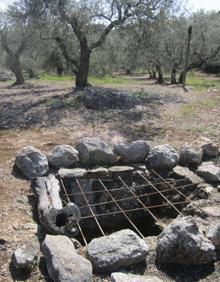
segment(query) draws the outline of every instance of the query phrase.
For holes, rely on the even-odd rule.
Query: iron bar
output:
[[[161,228],[164,229],[164,227],[162,223],[160,221],[147,207],[137,196],[129,187],[123,180],[120,176],[118,176],[119,180],[124,184],[122,185],[125,185],[129,191],[135,198],[147,211],[154,219],[155,220],[156,220]]]
[[[143,239],[144,237],[143,235],[136,226],[126,214],[115,199],[114,198],[110,192],[108,190],[102,181],[99,178],[99,181],[102,186],[109,195],[116,205],[120,210],[132,226],[138,233]]]
[[[85,245],[89,245],[88,244],[86,240],[85,236],[79,223],[77,223],[77,226],[80,232],[82,237],[85,244]],[[68,195],[64,184],[62,179],[60,179],[61,187],[62,187],[67,198],[69,203],[71,203],[70,199]]]
[[[162,180],[173,189],[176,191],[186,199],[191,201],[191,199],[185,195],[180,191],[173,185],[167,182],[166,179],[165,179],[161,176],[155,171],[151,169],[152,172]],[[192,183],[191,185],[193,185]]]
[[[90,211],[93,216],[94,220],[95,220],[97,225],[103,236],[105,236],[105,234],[97,219],[95,214],[94,213],[92,209],[89,205],[88,199],[87,199],[81,186],[78,179],[76,179],[77,184],[81,191],[86,203],[87,203],[88,207]]]
[[[126,209],[122,211],[117,211],[105,213],[100,214],[96,214],[96,217],[100,217],[112,215],[124,213],[142,211],[146,211],[146,209],[147,208],[144,207],[140,208],[128,209],[128,210]],[[148,209],[152,209],[165,207],[169,207],[171,205],[167,203],[163,203],[165,204],[151,206],[147,206]],[[182,202],[178,202],[172,203],[175,205],[180,205],[185,204],[188,202],[186,201],[180,201]],[[94,217],[90,215],[88,216],[83,216],[82,219],[89,219]]]
[[[178,213],[179,214],[183,216],[185,216],[181,213],[183,212],[181,212],[172,204],[173,203],[169,201],[163,194],[164,193],[162,193],[148,180],[137,171],[138,175],[148,183],[157,191],[158,191],[159,194],[173,207]]]
[[[192,184],[187,184],[185,185],[180,186],[177,188],[171,188],[160,191],[162,192],[166,192],[178,189],[183,189],[188,187],[192,187],[194,185]],[[142,185],[129,187],[130,189],[143,188],[151,187],[151,185],[149,184],[145,184],[147,185]],[[105,192],[102,190],[98,190],[100,191],[92,191],[84,192],[85,196],[87,194],[92,194],[101,193]],[[127,190],[127,188],[123,187],[119,188],[110,189],[108,190],[114,191]],[[80,193],[68,193],[68,196],[78,196],[83,194],[79,192]],[[149,193],[149,195],[158,194],[158,192],[151,192],[153,193]],[[157,182],[157,186],[158,185],[164,184],[164,182],[162,182],[159,184]]]
[[[129,200],[137,198],[135,197],[140,198],[154,195],[158,195],[160,193],[156,192],[150,192],[152,193],[147,193],[143,194],[130,197],[118,199],[115,201],[119,202]],[[89,205],[90,207],[94,207],[107,204],[115,202],[112,199],[111,201],[101,202],[102,203],[91,204]],[[169,192],[175,189],[165,189],[167,190],[162,190],[161,193]],[[187,184],[189,185],[186,185],[180,188],[190,187],[193,185],[191,184]],[[89,207],[88,206],[88,205],[84,205],[86,206],[81,206],[79,207],[80,209],[85,208]],[[103,193],[106,193],[106,191],[102,190]],[[112,190],[107,190],[110,191],[112,192]],[[189,197],[188,200],[190,200]],[[70,195],[72,194],[67,194]]]

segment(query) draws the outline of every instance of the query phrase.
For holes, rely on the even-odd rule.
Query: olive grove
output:
[[[171,0],[106,0],[100,1],[85,0],[81,1],[75,0],[19,0],[10,6],[6,12],[2,12],[0,26],[0,46],[5,55],[5,65],[9,67],[15,75],[17,84],[24,83],[23,69],[32,77],[38,69],[40,73],[54,71],[60,76],[64,73],[70,73],[75,76],[76,86],[81,88],[89,86],[89,74],[100,76],[117,72],[123,72],[129,74],[135,71],[149,72],[149,78],[154,79],[159,83],[164,83],[164,73],[169,73],[171,84],[182,83],[187,43],[187,28],[192,25],[192,38],[190,46],[189,61],[187,65],[186,72],[196,68],[204,69],[208,66],[220,64],[220,39],[218,35],[220,31],[220,14],[215,12],[206,13],[202,11],[190,15],[181,10],[185,1]]]

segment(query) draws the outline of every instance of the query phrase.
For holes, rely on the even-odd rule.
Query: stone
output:
[[[86,166],[107,165],[111,165],[115,163],[116,161],[116,157],[112,149],[112,148],[102,141],[98,139],[94,138],[85,138],[77,145],[77,149],[79,153],[79,158],[81,163]]]
[[[213,203],[210,207],[210,205],[205,207],[202,207],[201,209],[206,215],[207,216],[211,218],[220,219],[220,211],[219,206],[215,205],[217,206],[213,206]]]
[[[59,177],[63,179],[78,178],[82,178],[86,176],[87,174],[87,173],[86,169],[79,168],[71,169],[62,168],[60,169],[59,169],[58,173]]]
[[[111,282],[161,282],[163,281],[155,276],[146,276],[130,274],[130,273],[128,274],[120,272],[116,272],[111,274]]]
[[[206,181],[211,182],[220,182],[220,167],[215,166],[212,162],[203,162],[198,168],[197,172],[199,176],[200,176],[206,180]]]
[[[202,148],[198,147],[188,146],[184,145],[186,146],[181,147],[179,155],[180,155],[180,157],[179,161],[181,165],[197,165],[201,163],[202,162],[203,152]]]
[[[37,259],[37,257],[40,251],[40,247],[37,238],[33,238],[33,241],[31,238],[30,242],[17,249],[13,252],[12,258],[12,262],[16,269],[26,269],[31,268],[36,261]]]
[[[86,255],[91,262],[93,266],[95,272],[109,272],[116,271],[121,268],[130,266],[140,262],[144,260],[148,253],[149,248],[146,244],[137,234],[132,231],[127,229],[116,232],[108,236],[94,239],[88,244],[86,251]]]
[[[68,237],[60,235],[55,236],[51,235],[47,235],[42,245],[42,250],[46,261],[48,273],[50,277],[53,281],[60,282],[92,282],[92,267],[90,262],[82,256],[78,255],[71,240]]]
[[[216,249],[220,249],[220,221],[219,223],[211,227],[206,235],[208,239],[212,242]]]
[[[183,211],[185,215],[190,215],[195,216],[195,215],[200,217],[203,218],[207,217],[207,213],[202,209],[205,207],[212,205],[212,202],[210,200],[204,199],[206,200],[202,199],[200,200],[192,201],[185,207],[184,207]]]
[[[177,166],[173,168],[173,172],[178,176],[180,177],[184,177],[186,180],[195,185],[197,185],[205,182],[204,181],[204,180],[193,172],[186,167],[184,167],[177,165],[179,166]]]
[[[189,216],[188,217],[178,218],[165,228],[162,233],[158,237],[158,242],[156,250],[157,254],[157,261],[161,263],[169,263],[191,265],[196,265],[207,264],[215,261],[215,248],[211,242],[211,241],[207,239],[199,228],[193,217]]]
[[[132,164],[132,168],[133,167],[137,170],[142,171],[146,171],[147,169],[146,170],[146,165],[142,164]]]
[[[203,151],[203,155],[207,157],[214,157],[218,156],[220,152],[217,144],[213,142],[209,139],[205,137],[201,137],[199,138],[192,143],[195,145],[201,147],[201,148]]]
[[[22,174],[28,178],[28,179],[32,179],[36,177],[46,176],[49,172],[49,170],[48,161],[45,154],[44,154],[39,150],[31,146],[28,146],[19,151],[17,155],[16,156],[15,163],[17,167],[21,170]]]
[[[130,173],[134,171],[134,168],[129,166],[113,166],[115,167],[110,167],[108,170],[109,173],[112,174],[116,173],[117,174],[123,173],[127,173],[131,172]]]
[[[177,151],[169,145],[165,144],[165,145],[158,146],[152,149],[149,154],[148,157],[148,161],[151,168],[159,170],[165,169],[167,170],[171,169],[177,165],[179,158]]]
[[[72,146],[68,145],[60,145],[58,146],[57,146],[49,153],[48,158],[49,164],[53,167],[57,169],[62,168],[68,168],[75,167],[77,164],[79,160],[78,153]]]
[[[217,186],[217,191],[220,192],[220,185]]]
[[[124,162],[125,163],[136,163],[145,161],[145,160],[148,155],[150,151],[150,147],[149,142],[140,140],[136,141],[135,141],[128,145],[123,143],[114,146],[114,151],[116,155],[117,155],[119,160]]]
[[[108,169],[107,169],[103,167],[97,167],[99,168],[92,169],[87,171],[88,178],[89,177],[96,177],[94,178],[102,177],[106,177],[108,174]]]

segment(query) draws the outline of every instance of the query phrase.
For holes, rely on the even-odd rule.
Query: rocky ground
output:
[[[115,143],[119,141],[140,139],[151,140],[154,144],[168,143],[177,148],[186,142],[190,142],[202,135],[219,142],[220,138],[220,92],[216,91],[198,92],[184,92],[181,88],[153,85],[149,82],[140,81],[135,84],[116,87],[121,90],[132,92],[135,97],[143,98],[143,102],[132,108],[128,109],[88,110],[72,91],[72,86],[70,82],[53,82],[39,83],[22,88],[8,88],[7,84],[1,83],[0,88],[0,182],[0,218],[1,222],[0,229],[0,281],[50,281],[45,269],[43,261],[30,272],[16,272],[10,264],[12,252],[22,243],[31,239],[35,232],[41,232],[35,223],[35,202],[30,191],[30,183],[21,177],[14,167],[14,159],[18,150],[27,145],[32,145],[46,152],[50,151],[56,144],[75,144],[81,137],[98,136],[108,142]],[[164,266],[154,264],[155,259],[154,255],[150,255],[147,260],[147,266],[140,265],[130,271],[141,274],[146,273],[155,274],[166,281],[219,281],[220,266],[217,262],[215,266],[206,266],[201,268]],[[108,281],[108,276],[100,277],[96,276],[93,281]],[[155,244],[152,239],[152,249]]]

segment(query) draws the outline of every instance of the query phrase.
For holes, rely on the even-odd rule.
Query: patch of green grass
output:
[[[128,79],[120,77],[115,77],[108,76],[101,78],[93,77],[89,77],[89,83],[92,83],[90,84],[100,86],[105,85],[129,85],[137,83],[137,81],[136,80]],[[72,76],[65,76],[59,77],[55,75],[46,74],[42,74],[38,80],[39,81],[75,81],[75,78]]]
[[[216,106],[220,101],[220,100],[214,99],[207,99],[197,103],[187,104],[181,106],[181,111],[183,115],[197,116],[196,112],[199,110],[206,110],[215,108]]]
[[[191,116],[192,118],[192,116],[196,117],[197,116],[196,111],[196,105],[194,104],[185,104],[187,105],[182,105],[181,107],[181,111],[183,115]]]
[[[115,77],[105,76],[107,77],[99,78],[91,77],[89,78],[89,82],[93,85],[125,85],[137,84],[137,82],[136,80],[128,79],[119,77]]]
[[[61,77],[56,75],[44,74],[43,75],[42,74],[38,80],[43,81],[74,81],[74,77],[72,76],[61,76]]]
[[[216,107],[216,102],[218,101],[211,99],[207,99],[203,101],[198,104],[203,108],[211,109]]]
[[[187,78],[186,82],[187,86],[191,87],[197,91],[206,91],[211,88],[213,88],[220,89],[220,80],[215,77],[211,77],[205,74],[196,72],[189,72],[191,73],[187,74]]]
[[[49,107],[54,105],[55,104],[59,102],[59,99],[57,98],[51,98],[53,97],[49,98],[45,101],[45,105]]]
[[[146,91],[142,90],[139,91],[131,93],[132,96],[137,97],[143,97],[147,96],[148,93]]]

